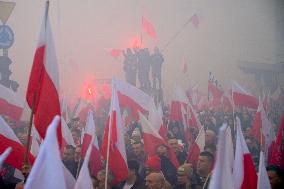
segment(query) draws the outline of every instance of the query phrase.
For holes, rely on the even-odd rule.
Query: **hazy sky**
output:
[[[91,79],[110,78],[115,75],[123,79],[122,63],[117,61],[107,53],[110,48],[125,49],[135,37],[143,36],[143,45],[149,47],[152,52],[154,45],[163,50],[165,61],[163,69],[163,84],[168,96],[171,92],[173,86],[176,82],[185,87],[190,82],[199,84],[204,91],[207,86],[208,72],[212,71],[217,78],[222,81],[225,86],[229,85],[230,80],[236,80],[243,84],[246,79],[237,68],[237,64],[241,61],[248,61],[264,63],[278,63],[283,56],[284,44],[284,3],[280,0],[50,0],[50,17],[55,40],[57,57],[60,70],[60,78],[62,91],[71,97],[82,89],[82,85]],[[9,55],[13,62],[11,68],[13,73],[12,78],[20,83],[19,91],[22,96],[25,92],[41,25],[45,0],[18,0],[15,8],[7,23],[15,32],[15,43],[9,51]],[[158,37],[156,42],[141,30],[141,18],[143,14],[155,27]],[[192,24],[187,25],[175,40],[171,41],[170,45],[165,49],[165,45],[193,14],[197,14],[200,20],[199,28],[194,28]],[[189,73],[185,75],[181,74],[181,70],[183,59],[188,63]]]

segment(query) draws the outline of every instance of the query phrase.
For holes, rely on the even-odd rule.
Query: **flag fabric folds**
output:
[[[21,142],[19,140],[14,132],[4,120],[0,115],[0,153],[3,153],[8,147],[12,147],[12,151],[10,155],[7,158],[5,162],[20,170],[22,169],[23,162],[24,160],[25,148]],[[34,157],[33,155],[29,153],[28,158],[29,161],[32,165],[34,161]]]
[[[152,23],[147,19],[143,16],[142,17],[142,27],[143,29],[151,38],[156,39],[157,39],[157,35],[154,27]]]
[[[28,85],[26,95],[26,99],[29,106],[31,108],[33,107],[33,103],[35,100],[34,113],[34,123],[41,137],[44,138],[46,133],[47,128],[50,122],[51,122],[55,115],[60,115],[60,104],[58,92],[59,92],[59,78],[57,62],[56,58],[55,51],[50,23],[48,13],[48,9],[49,3],[47,2],[42,24],[39,40],[35,54]],[[58,140],[60,145],[62,139],[61,132],[61,127],[59,123],[58,132]]]
[[[283,146],[284,146],[283,142],[284,132],[284,113],[282,116],[282,120],[280,125],[278,129],[276,140],[272,150],[271,158],[269,162],[270,165],[277,165],[281,167],[282,168],[284,168],[284,150]]]
[[[117,183],[125,179],[128,175],[128,168],[127,163],[125,146],[124,139],[124,132],[122,124],[120,109],[118,99],[116,85],[113,81],[112,90],[112,96],[110,110],[108,117],[107,124],[104,133],[102,141],[101,151],[102,155],[107,162],[108,160],[109,167],[115,178],[115,182]],[[109,149],[109,156],[107,156],[108,152],[107,152]]]
[[[39,154],[35,162],[29,175],[25,185],[25,189],[35,189],[39,188],[44,189],[66,189],[66,187],[64,172],[60,155],[59,146],[56,135],[58,130],[57,129],[59,125],[60,121],[60,117],[56,115],[51,123],[48,127],[45,138],[41,146]]]
[[[209,186],[209,189],[234,189],[232,171],[230,163],[231,162],[231,158],[233,154],[231,148],[231,141],[230,143],[231,137],[230,139],[228,134],[227,136],[226,130],[228,126],[226,124],[222,124],[224,125],[219,129],[218,141],[217,148],[217,155],[214,167]]]
[[[259,163],[258,176],[257,189],[271,189],[270,181],[269,180],[265,165],[264,153],[261,150],[260,155]]]
[[[242,133],[240,120],[237,116],[236,123],[237,136],[236,139],[236,144],[235,159],[233,173],[234,180],[234,184],[236,189],[256,189],[257,187],[257,176],[251,156],[246,143],[244,137]]]

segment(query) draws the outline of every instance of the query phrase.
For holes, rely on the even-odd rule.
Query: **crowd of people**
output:
[[[185,135],[183,122],[170,120],[170,106],[163,106],[163,121],[167,128],[167,135],[166,137],[167,145],[162,145],[157,147],[155,156],[149,156],[144,152],[143,132],[140,123],[134,120],[128,122],[126,126],[125,139],[127,161],[129,172],[128,177],[123,182],[115,183],[115,179],[112,175],[110,170],[108,177],[108,188],[154,188],[173,188],[177,189],[204,188],[208,188],[216,155],[216,147],[218,135],[217,135],[219,127],[225,122],[231,127],[233,140],[235,136],[234,129],[234,117],[232,112],[224,112],[221,107],[213,109],[205,109],[198,112],[198,118],[205,129],[205,146],[203,150],[199,155],[197,162],[192,162],[189,155],[192,142]],[[85,126],[85,121],[77,118],[71,120],[68,124],[75,142],[76,146],[66,145],[62,151],[62,160],[65,166],[76,179],[82,164],[81,149],[82,151],[81,138],[81,133]],[[237,108],[235,114],[241,119],[243,133],[257,171],[260,150],[261,148],[258,142],[250,133],[254,119],[255,111],[245,108]],[[5,164],[1,171],[2,186],[13,188],[21,180],[15,177],[16,169],[7,164]],[[101,139],[105,126],[109,103],[105,103],[105,107],[101,107],[94,114],[99,144],[101,144]],[[272,188],[279,188],[283,187],[283,170],[279,167],[275,165],[267,166],[267,173],[268,173]],[[6,121],[14,131],[22,143],[26,144],[27,128],[27,123],[23,122],[17,123],[4,116]],[[271,106],[271,110],[269,115],[270,119],[273,123],[274,129],[277,133],[282,111],[279,103],[274,102]],[[105,182],[106,170],[103,168],[95,173],[91,170],[94,187],[96,189],[101,189],[105,187]],[[176,168],[167,156],[169,147],[174,150],[175,154],[180,166]],[[192,128],[192,136],[196,138],[197,132]]]
[[[146,92],[150,91],[152,89],[161,89],[162,82],[161,77],[162,66],[164,61],[163,55],[162,55],[157,47],[153,50],[155,51],[151,55],[148,48],[136,48],[132,49],[128,48],[124,54],[124,63],[123,61],[124,66],[123,68],[125,73],[125,77],[127,82],[135,86],[136,86],[136,82],[137,78],[138,78],[140,86],[140,89]],[[150,77],[152,79],[152,83],[150,80]],[[151,77],[150,75],[150,69],[151,71]]]

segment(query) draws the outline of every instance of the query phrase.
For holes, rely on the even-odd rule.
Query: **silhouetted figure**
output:
[[[145,49],[139,49],[139,51],[137,51],[138,59],[138,77],[140,84],[140,88],[145,91],[147,91],[150,89],[151,85],[149,77],[150,67],[151,59],[149,51],[146,47]]]
[[[137,58],[136,54],[133,53],[129,47],[126,51],[126,52],[127,53],[123,52],[125,58],[123,64],[124,62],[124,66],[123,68],[125,72],[125,77],[127,82],[135,86],[136,86],[136,82],[137,68]]]
[[[161,89],[161,68],[164,61],[164,59],[161,53],[160,53],[158,48],[157,47],[154,49],[154,53],[151,57],[152,73],[153,84],[153,88],[156,89],[157,85],[156,83],[158,80],[158,85],[159,85],[158,89]]]

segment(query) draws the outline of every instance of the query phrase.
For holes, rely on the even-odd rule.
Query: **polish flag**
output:
[[[189,102],[185,92],[181,87],[177,86],[174,91],[174,93],[172,99],[170,112],[169,119],[175,121],[181,121],[183,120],[182,107],[186,110]]]
[[[103,164],[101,160],[101,155],[99,151],[98,139],[97,138],[95,125],[93,117],[93,112],[91,111],[89,111],[86,123],[82,145],[82,149],[81,154],[82,158],[84,158],[86,154],[88,147],[90,143],[92,144],[90,157],[91,155],[90,164],[90,170],[92,175],[96,176],[99,170],[100,170],[103,168]],[[92,139],[94,141],[91,143]]]
[[[125,146],[124,139],[124,132],[122,124],[121,116],[116,86],[115,82],[113,82],[112,89],[112,97],[109,115],[108,116],[107,124],[105,129],[103,138],[102,143],[101,151],[104,158],[109,165],[109,167],[113,174],[117,183],[125,179],[128,175],[128,168],[127,163]],[[109,154],[108,158],[107,154]]]
[[[69,145],[73,145],[71,146],[76,147],[72,134],[66,122],[62,116],[61,119],[61,126],[63,142],[63,146]]]
[[[4,120],[0,115],[0,153],[3,153],[8,147],[12,147],[12,151],[10,155],[8,157],[5,162],[20,170],[22,169],[24,158],[25,151],[25,147],[21,143],[13,131]],[[33,164],[34,160],[35,159],[33,155],[29,153],[28,159],[31,164]]]
[[[7,158],[10,154],[12,150],[11,146],[10,148],[9,146],[0,156],[0,169],[1,169],[3,164]]]
[[[55,50],[53,42],[53,38],[48,15],[48,2],[47,4],[43,20],[40,34],[39,41],[35,54],[26,94],[26,99],[28,104],[32,109],[34,99],[36,99],[34,110],[34,123],[41,137],[45,138],[46,131],[48,126],[51,122],[55,115],[61,115],[59,97],[58,93],[59,89],[59,78],[57,62],[55,54]],[[61,145],[62,139],[61,128],[59,123],[58,132],[58,140]]]
[[[195,140],[189,146],[188,154],[187,158],[187,162],[192,163],[192,165],[196,168],[199,157],[200,151],[201,153],[204,149],[205,145],[205,131],[203,127],[200,128],[199,133]]]
[[[259,104],[255,117],[253,124],[253,126],[250,132],[251,135],[255,137],[255,138],[261,145],[265,147],[265,149],[268,149],[272,143],[274,139],[275,135],[273,131],[273,127],[270,121],[269,121],[265,111],[263,107],[263,104],[261,98],[259,98]]]
[[[219,130],[216,159],[214,168],[212,172],[213,172],[212,176],[211,177],[209,185],[209,189],[234,189],[233,181],[232,168],[230,163],[233,156],[232,146],[229,144],[232,144],[231,139],[231,137],[230,139],[228,134],[227,136],[226,130],[228,126],[225,123]]]
[[[148,156],[152,156],[157,155],[156,151],[158,146],[159,146],[163,145],[167,147],[168,151],[168,156],[172,164],[177,168],[178,168],[179,164],[177,160],[176,156],[174,152],[168,145],[164,139],[162,138],[158,132],[158,130],[152,125],[150,121],[146,119],[144,115],[141,113],[139,113],[141,125],[143,131],[144,149]]]
[[[277,165],[281,167],[283,170],[284,166],[284,147],[283,149],[284,144],[282,143],[284,143],[283,139],[284,135],[284,115],[283,113],[282,118],[281,125],[279,126],[275,143],[272,150],[271,158],[269,162],[270,165]]]
[[[264,154],[261,150],[260,154],[259,167],[258,172],[258,176],[257,189],[271,189],[271,187],[268,175],[266,170]]]
[[[161,106],[157,109],[153,100],[152,99],[151,105],[152,103],[151,109],[149,111],[149,115],[148,117],[151,124],[157,129],[159,134],[160,134],[163,139],[167,139],[167,135],[168,129],[167,131],[167,126],[163,123]]]
[[[188,124],[190,128],[195,128],[199,131],[202,127],[201,123],[195,110],[191,104],[189,102],[189,109],[190,115],[188,119]]]
[[[48,127],[46,134],[46,138],[42,144],[39,154],[34,164],[28,177],[25,185],[25,189],[33,189],[37,188],[46,189],[66,189],[65,175],[60,155],[59,146],[56,135],[57,135],[58,128],[60,121],[60,116],[55,116],[53,120]]]
[[[87,148],[86,157],[85,155],[84,161],[77,180],[75,185],[74,189],[93,189],[93,185],[89,170],[89,163],[91,155],[92,148],[93,138],[92,139],[89,143],[89,146]]]
[[[32,126],[31,135],[31,146],[30,150],[31,154],[35,156],[35,157],[37,156],[39,152],[40,146],[43,140],[42,139],[34,126]]]
[[[233,173],[234,180],[234,184],[236,189],[256,189],[257,187],[257,176],[255,168],[249,151],[243,135],[242,133],[240,120],[237,116],[236,123],[237,131],[236,144],[235,159]]]
[[[221,99],[223,95],[224,92],[217,86],[216,85],[215,83],[210,80],[208,82],[208,93],[212,95],[212,99],[209,100],[212,102],[212,106],[215,107],[221,104]]]
[[[80,120],[85,121],[87,118],[88,112],[93,108],[91,104],[80,98],[79,98],[77,103],[74,109],[72,117],[75,118],[80,118]]]
[[[0,115],[5,115],[15,120],[20,120],[23,110],[25,103],[25,101],[10,89],[9,89],[4,86],[0,84]]]
[[[142,17],[142,27],[145,32],[151,37],[154,39],[157,39],[157,35],[154,27],[152,23],[143,16]]]
[[[237,83],[235,81],[232,86],[232,92],[234,105],[248,107],[248,108],[257,109],[258,105],[258,101],[256,97],[252,95],[248,92],[242,87]]]
[[[148,113],[152,106],[152,98],[141,90],[127,83],[117,79],[114,79],[113,81],[117,88],[119,103],[121,107],[126,107],[130,109],[132,113],[132,117],[133,117],[137,120],[139,120],[139,116],[137,112]]]

